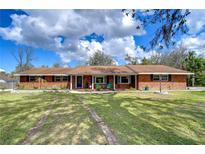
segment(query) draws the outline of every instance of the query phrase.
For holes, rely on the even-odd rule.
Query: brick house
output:
[[[119,90],[128,89],[132,88],[138,90],[143,90],[146,88],[153,90],[157,90],[160,88],[169,90],[186,89],[187,87],[187,79],[188,75],[192,75],[192,73],[182,70],[162,65],[127,65],[125,66],[81,66],[74,68],[34,68],[30,70],[16,74],[16,76],[19,76],[20,86],[26,89],[50,89],[54,88],[71,89],[69,90],[78,89],[89,89],[93,90],[97,89],[108,89]]]

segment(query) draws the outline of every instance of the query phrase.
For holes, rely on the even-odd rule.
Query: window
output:
[[[153,75],[153,80],[155,81],[159,81],[160,79],[160,75]]]
[[[62,78],[63,81],[68,81],[68,76],[63,76],[63,80]]]
[[[29,82],[34,82],[35,80],[35,76],[29,76]]]
[[[104,77],[96,77],[95,82],[98,83],[103,84],[104,82]]]
[[[56,82],[60,82],[61,80],[61,76],[55,76],[55,80]]]
[[[156,81],[160,81],[160,77],[161,79],[161,81],[168,81],[168,75],[153,75],[153,80]]]
[[[127,76],[121,76],[120,83],[129,83],[129,77]]]
[[[168,81],[168,75],[161,75],[161,80],[164,81]]]

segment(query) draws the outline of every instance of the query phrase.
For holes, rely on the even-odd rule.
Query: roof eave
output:
[[[14,76],[54,76],[52,75],[61,76],[65,76],[70,74],[14,74]]]
[[[139,74],[168,74],[181,75],[194,75],[194,73],[184,72],[185,73],[181,73],[167,72],[142,72],[140,73],[136,73]]]

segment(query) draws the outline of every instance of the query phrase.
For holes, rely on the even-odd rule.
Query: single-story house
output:
[[[16,74],[19,78],[20,82],[19,85],[29,89],[38,89],[53,88],[57,88],[78,89],[93,89],[91,90],[100,89],[108,89],[119,90],[128,89],[132,88],[138,90],[143,90],[146,88],[153,89],[159,89],[160,86],[163,89],[171,90],[180,89],[187,89],[187,77],[193,73],[163,65],[126,65],[124,66],[81,66],[74,68],[36,68]]]

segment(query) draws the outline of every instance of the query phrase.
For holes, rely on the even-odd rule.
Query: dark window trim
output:
[[[154,81],[160,81],[160,77],[161,77],[161,81],[163,82],[170,81],[169,75],[170,76],[169,74],[152,74],[151,76],[151,80]],[[167,79],[166,80],[162,80],[162,76],[167,76]],[[158,79],[154,79],[155,76],[158,76],[159,78]]]

